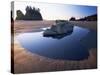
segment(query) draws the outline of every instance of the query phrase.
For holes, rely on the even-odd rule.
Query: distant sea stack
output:
[[[17,15],[16,20],[43,20],[42,16],[40,12],[40,9],[38,8],[33,7],[33,9],[31,6],[27,6],[26,8],[26,12],[25,15],[23,14],[21,10],[17,10]]]
[[[78,21],[97,21],[97,14],[95,14],[82,18],[78,19]]]
[[[71,21],[97,21],[97,14],[92,14],[94,15],[90,15],[79,19],[74,18],[76,17],[72,17],[68,20]]]

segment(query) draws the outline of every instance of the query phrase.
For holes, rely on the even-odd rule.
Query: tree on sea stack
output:
[[[76,19],[75,17],[72,17],[68,20],[73,21],[77,20]]]
[[[24,18],[24,14],[20,11],[22,10],[17,10],[17,15],[16,20],[23,20]]]
[[[18,13],[18,12],[17,10],[17,15],[16,19],[19,20],[43,20],[42,17],[41,12],[40,14],[40,9],[38,8],[33,7],[33,9],[31,6],[27,6],[26,8],[26,12],[24,16],[23,17],[23,13]]]

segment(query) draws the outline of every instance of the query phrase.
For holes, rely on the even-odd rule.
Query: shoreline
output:
[[[41,72],[52,71],[56,71],[71,70],[75,70],[79,69],[77,70],[84,69],[95,69],[97,66],[97,49],[95,48],[90,49],[89,52],[90,56],[88,57],[89,58],[81,61],[77,61],[61,60],[57,60],[45,57],[32,53],[25,49],[21,47],[20,43],[14,39],[14,50],[13,48],[14,54],[14,73],[24,73],[37,72]],[[37,26],[36,28],[37,22],[36,25],[33,25],[35,23],[31,24],[33,23],[30,23],[31,26],[26,25],[26,27],[23,27],[24,24],[22,24],[22,28],[20,24],[19,23],[20,27],[18,27],[18,24],[17,26],[15,22],[14,27],[14,37],[18,36],[17,35],[17,34],[26,32],[30,31],[29,32],[37,28],[37,29],[43,27],[48,26],[50,26],[55,23],[54,21],[52,22],[46,22],[44,25],[45,26],[41,26],[41,23],[44,24],[42,23],[44,22],[40,22],[39,26]],[[88,27],[88,22],[86,26],[85,24],[85,28],[87,26],[88,29],[89,27],[90,26],[90,29],[94,28],[95,31],[98,28],[93,26],[95,25],[91,25],[91,26],[89,25]],[[73,23],[75,22],[70,22]],[[82,26],[81,24],[80,26]]]

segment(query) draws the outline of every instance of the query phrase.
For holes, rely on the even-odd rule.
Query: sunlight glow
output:
[[[71,17],[73,17],[71,16],[78,18],[76,19],[80,18],[90,15],[97,13],[97,7],[95,6],[87,6],[75,5],[61,4],[56,4],[44,3],[30,2],[19,2],[21,1],[17,2],[17,1],[13,4],[15,5],[14,8],[14,20],[16,17],[16,11],[19,10],[21,10],[25,15],[25,10],[26,6],[30,6],[34,7],[39,8],[41,13],[44,20],[51,20],[62,19],[67,20]]]

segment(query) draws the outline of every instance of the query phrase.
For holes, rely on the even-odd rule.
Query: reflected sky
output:
[[[97,44],[96,45],[97,41],[97,35],[95,31],[91,31],[87,29],[75,26],[74,25],[74,29],[72,33],[73,34],[71,34],[60,39],[57,39],[49,37],[43,37],[43,32],[26,33],[20,34],[15,38],[20,42],[21,46],[25,48],[27,50],[33,53],[35,53],[39,55],[55,59],[70,60],[83,60],[88,58],[89,54],[89,53],[88,49],[92,48],[96,48]]]
[[[30,2],[19,2],[21,1],[17,2],[16,0],[15,5],[14,11],[15,9],[14,16],[15,19],[16,15],[16,10],[20,10],[19,9],[25,14],[25,9],[27,5],[30,6],[32,6],[33,8],[33,6],[37,8],[40,8],[40,11],[42,15],[44,20],[51,20],[62,19],[66,19],[64,20],[68,19],[67,20],[71,17],[73,16],[77,18],[77,19],[80,18],[91,15],[97,13],[97,7],[95,6],[89,6],[75,5],[61,4],[56,4],[44,3]]]

